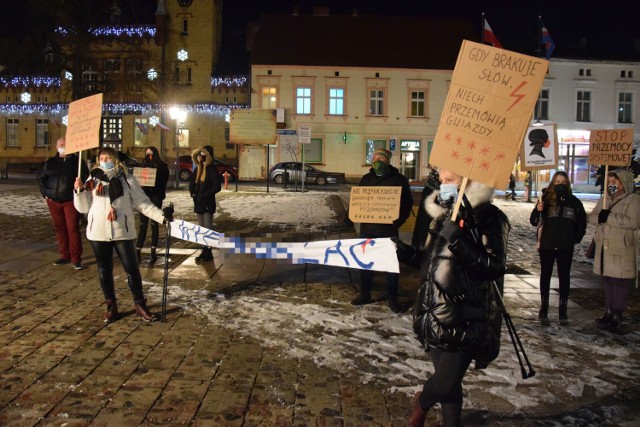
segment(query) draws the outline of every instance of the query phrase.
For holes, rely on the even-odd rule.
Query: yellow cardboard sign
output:
[[[157,168],[151,168],[133,167],[133,174],[141,186],[147,186],[151,187],[155,186]]]
[[[275,144],[276,140],[276,110],[272,109],[232,109],[230,113],[230,135],[229,142],[234,144],[257,145]]]
[[[520,54],[486,45],[464,40],[453,73],[449,90],[436,135],[430,161],[434,165],[493,187],[502,187],[509,177],[526,131],[548,67],[548,60]]]
[[[390,224],[399,217],[400,209],[400,203],[402,187],[398,186],[355,186],[351,189],[349,209],[349,219],[355,223],[371,223]]]
[[[588,163],[594,165],[606,165],[627,166],[631,164],[632,156],[634,128],[628,128],[626,129],[613,129],[591,130],[590,134]]]
[[[70,103],[68,113],[68,120],[67,131],[65,137],[66,141],[65,152],[69,154],[99,146],[99,131],[101,122],[102,110],[102,103],[103,95],[100,93]]]

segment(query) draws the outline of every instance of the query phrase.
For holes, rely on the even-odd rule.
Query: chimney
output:
[[[167,26],[168,17],[165,6],[164,0],[158,0],[158,7],[155,14],[156,20],[156,32],[154,40],[156,45],[159,46],[166,44],[167,38],[168,24]]]

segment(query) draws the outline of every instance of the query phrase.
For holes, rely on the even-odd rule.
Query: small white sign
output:
[[[302,144],[310,144],[311,140],[311,126],[309,125],[301,125],[298,127],[298,131],[299,143]]]

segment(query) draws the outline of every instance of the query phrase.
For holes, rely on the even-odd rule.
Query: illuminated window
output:
[[[19,119],[9,118],[7,120],[7,132],[6,147],[19,147]]]
[[[262,108],[269,109],[273,109],[277,108],[277,89],[274,87],[262,87]]]
[[[43,118],[37,118],[36,121],[36,147],[40,148],[47,147],[49,143],[49,119]]]
[[[298,87],[296,90],[296,114],[311,114],[311,88],[305,87]]]
[[[632,123],[632,119],[633,115],[632,113],[633,101],[633,92],[619,92],[618,103],[618,123]]]

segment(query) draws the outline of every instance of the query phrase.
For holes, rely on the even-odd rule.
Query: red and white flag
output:
[[[484,19],[483,38],[483,42],[486,43],[490,44],[495,47],[500,48],[504,48],[498,40],[491,28],[486,19]]]

